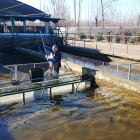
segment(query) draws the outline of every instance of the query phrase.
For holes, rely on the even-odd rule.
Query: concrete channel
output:
[[[114,84],[116,86],[118,86],[134,92],[140,93],[140,84],[136,82],[119,77],[103,72],[100,71],[95,68],[98,68],[94,65],[97,65],[97,62],[99,66],[103,64],[102,63],[101,61],[96,61],[96,64],[91,62],[86,61],[78,60],[71,55],[65,54],[63,54],[62,59],[68,63],[68,64],[71,68],[73,70],[77,73],[78,72],[79,74],[86,75],[90,77],[94,77],[96,81],[97,80],[101,80]],[[17,48],[17,50],[21,51],[21,52],[29,54],[33,56],[41,58],[45,60],[46,60],[46,59],[44,55],[34,51],[29,50],[22,48]],[[89,65],[90,67],[90,68],[88,67]]]
[[[26,105],[16,99],[13,103],[3,105],[1,103],[0,114],[0,139],[13,140],[36,139],[40,139],[44,140],[49,139],[53,140],[60,139],[81,139],[112,139],[116,140],[121,139],[139,139],[139,126],[138,124],[140,120],[139,117],[140,114],[139,109],[140,108],[139,103],[140,98],[139,85],[138,83],[105,73],[95,69],[97,65],[102,65],[101,61],[96,61],[92,63],[94,61],[86,61],[89,59],[78,59],[72,55],[67,54],[63,53],[63,61],[65,61],[74,72],[76,74],[82,75],[86,78],[95,79],[93,84],[94,88],[88,90],[89,84],[82,83],[79,90],[79,98],[77,98],[78,92],[71,92],[71,86],[57,88],[53,89],[54,94],[53,96],[53,100],[48,99],[47,93],[49,92],[49,88],[45,90],[44,98],[41,100],[34,99],[40,97],[41,89],[34,92],[28,92],[26,95]],[[21,48],[17,48],[18,51],[25,56],[33,57],[39,60],[46,61],[45,56],[37,52],[26,49]],[[4,99],[6,100],[13,97],[8,96]],[[18,97],[16,96],[13,98],[23,98],[18,95]],[[31,99],[31,94],[35,98]],[[85,85],[87,86],[87,90],[85,90]]]

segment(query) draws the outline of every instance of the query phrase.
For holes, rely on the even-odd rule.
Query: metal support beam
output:
[[[93,88],[94,86],[94,79],[91,79],[90,84],[90,88]]]
[[[129,64],[129,69],[128,76],[128,80],[130,80],[131,76],[131,64]]]
[[[50,86],[50,96],[52,96],[52,88]]]
[[[5,22],[4,23],[4,33],[7,33],[7,26]]]
[[[74,83],[72,83],[72,92],[74,92]]]
[[[25,105],[25,93],[23,91],[23,102]]]
[[[13,18],[12,16],[11,22],[12,26],[11,27],[12,35],[14,32],[14,27],[13,22]]]
[[[26,33],[26,20],[24,20],[23,23],[23,32]]]
[[[50,33],[50,22],[45,22],[45,33],[48,34]],[[49,17],[51,18],[51,14]]]

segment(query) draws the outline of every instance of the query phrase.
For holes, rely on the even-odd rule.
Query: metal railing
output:
[[[21,64],[15,65],[9,65],[0,68],[0,93],[9,92],[27,88],[31,88],[35,84],[40,84],[39,80],[42,84],[46,84],[48,85],[53,83],[49,83],[52,78],[54,82],[55,80],[53,79],[57,79],[58,76],[59,78],[59,82],[61,83],[70,81],[76,78],[76,76],[65,61],[62,61],[60,70],[59,75],[55,74],[51,68],[49,68],[49,64],[48,62],[38,63]],[[31,75],[30,70],[34,69],[35,68],[43,69],[43,73],[40,75],[43,75],[43,77],[35,78],[34,79]]]
[[[63,36],[66,36],[67,46],[72,47],[77,47],[91,49],[108,52],[114,55],[121,54],[125,54],[134,55],[132,56],[137,55],[137,56],[139,55],[140,47],[140,36],[134,36],[116,35],[112,35],[94,34],[83,34],[73,33],[69,33]]]
[[[130,80],[137,82],[139,82],[140,84],[140,63],[132,63],[128,64],[123,64],[119,65],[105,66],[103,65],[102,67],[98,67],[98,69],[106,73],[107,73],[117,76]]]

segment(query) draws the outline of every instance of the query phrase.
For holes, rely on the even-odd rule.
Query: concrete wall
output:
[[[62,59],[66,61],[66,62],[73,71],[81,75],[81,74],[83,75],[87,75],[90,79],[90,77],[94,77],[96,79],[102,80],[115,85],[126,89],[129,90],[133,91],[134,92],[140,93],[140,83],[139,83],[129,80],[119,77],[109,74],[99,71],[85,67],[83,67],[83,63],[82,63],[79,61],[76,62],[76,59],[73,58],[67,54],[63,54],[63,55]],[[41,58],[45,60],[46,60],[45,56],[44,55],[37,52],[31,51],[26,49],[18,48],[17,48],[18,50],[23,52],[26,53],[33,55],[36,57]]]
[[[83,74],[91,76],[93,76],[96,78],[94,79],[102,80],[115,85],[119,87],[126,88],[124,89],[130,90],[134,92],[140,93],[140,83],[139,83],[129,80],[119,77],[109,74],[99,71],[98,71],[84,67],[82,69]]]
[[[19,38],[18,39],[16,38],[18,37],[11,38],[13,37],[8,37],[3,34],[3,37],[0,38],[0,50],[1,48],[10,47],[19,47],[19,45],[18,41],[19,40],[21,48],[22,47],[28,48],[29,46],[29,48],[43,46],[42,40],[40,36],[40,38],[35,37],[31,38],[25,37]],[[48,38],[46,37],[43,38],[44,42],[46,45],[51,46],[55,45],[55,44],[59,46],[63,45],[63,39],[61,37],[57,37],[57,38],[52,36]]]
[[[80,28],[76,27],[69,27],[68,29],[68,33],[74,33],[83,32],[87,34],[88,34],[92,33],[90,34],[95,34],[99,32],[105,33],[103,32],[108,31],[108,32],[111,31],[117,33],[119,33],[117,32],[121,30],[124,31],[129,31],[131,33],[135,31],[135,32],[139,31],[140,27],[103,27],[105,28],[101,27],[78,27]],[[64,34],[65,32],[65,27],[61,27],[61,30]]]
[[[0,38],[0,49],[3,48],[12,47],[13,42],[12,44],[12,38]]]

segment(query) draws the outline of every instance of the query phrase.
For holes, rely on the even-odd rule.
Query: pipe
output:
[[[17,35],[21,38],[26,38],[26,37],[30,38],[34,38],[34,35],[36,38],[40,38],[40,34],[30,34],[24,33],[20,33],[16,34],[16,33],[11,34],[13,33],[9,33],[3,34],[5,33],[0,33],[0,38],[7,38],[11,37],[12,39],[12,34],[15,38]],[[42,34],[42,37],[48,37],[49,38],[50,37],[54,37],[58,35],[54,34]]]

